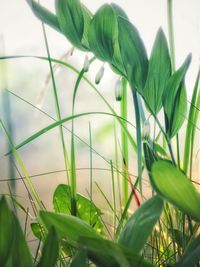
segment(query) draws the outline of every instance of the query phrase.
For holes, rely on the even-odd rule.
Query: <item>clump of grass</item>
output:
[[[52,266],[124,266],[175,266],[179,267],[199,266],[200,239],[199,234],[200,210],[200,195],[193,183],[193,153],[196,128],[200,107],[199,72],[196,79],[191,104],[187,101],[185,82],[185,77],[191,62],[191,55],[188,55],[182,65],[176,71],[172,11],[172,1],[168,0],[169,48],[165,34],[162,29],[158,30],[150,57],[147,57],[145,46],[137,29],[129,20],[125,12],[116,4],[104,4],[94,15],[78,0],[55,1],[56,13],[55,15],[33,0],[27,0],[34,13],[42,22],[47,24],[62,34],[78,49],[84,52],[92,52],[94,56],[90,61],[87,57],[83,67],[80,71],[64,61],[51,58],[48,42],[44,24],[42,25],[47,53],[47,57],[35,57],[39,59],[48,61],[50,70],[57,117],[53,123],[37,132],[16,146],[2,121],[0,125],[10,144],[11,150],[7,155],[13,154],[25,177],[30,198],[33,203],[36,220],[31,225],[32,232],[40,242],[35,256],[31,255],[17,218],[9,207],[4,196],[0,201],[0,227],[0,240],[0,266],[35,266],[39,267]],[[93,152],[98,153],[93,147],[92,129],[89,125],[90,178],[89,198],[77,193],[76,163],[78,159],[75,140],[75,128],[76,118],[91,115],[110,116],[114,118],[114,126],[115,160],[109,160],[100,155],[108,163],[112,187],[112,201],[109,197],[109,192],[103,191],[99,183],[93,184]],[[67,179],[67,183],[58,185],[53,196],[53,212],[47,211],[36,191],[17,150],[59,126]],[[119,76],[122,91],[116,96],[120,104],[120,116],[113,108],[96,87],[85,75],[94,60],[100,60],[110,65],[111,69]],[[72,113],[63,119],[60,110],[53,64],[63,65],[78,75],[73,90]],[[92,89],[108,108],[109,112],[97,112],[75,113],[76,95],[82,80]],[[95,185],[104,199],[112,216],[111,225],[105,223],[103,213],[93,201],[93,189]],[[135,113],[135,121],[136,141],[129,127],[131,123],[127,111],[127,90],[131,91]],[[134,183],[129,168],[129,150],[137,154],[137,174]],[[189,108],[185,139],[185,150],[182,156],[180,150],[179,133],[186,119],[188,106]],[[66,148],[64,138],[65,122],[72,122],[70,154]],[[147,171],[152,192],[151,198],[147,199],[143,187],[145,170]],[[22,209],[28,217],[30,214],[12,194],[10,197],[14,205]],[[154,129],[158,128],[158,134],[150,132],[149,123],[151,116],[154,120]],[[134,213],[128,211],[133,200],[138,207]],[[118,147],[117,134],[117,126],[120,126],[121,144]],[[171,142],[176,138],[176,154]],[[164,124],[160,120],[158,114],[162,112],[164,119]],[[3,56],[1,60],[18,58]],[[15,242],[10,249],[13,237]],[[42,242],[43,248],[39,249]],[[98,77],[98,83],[102,77]]]

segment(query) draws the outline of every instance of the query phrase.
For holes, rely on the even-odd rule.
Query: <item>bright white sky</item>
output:
[[[0,0],[0,34],[3,34],[5,41],[7,54],[45,54],[44,42],[41,30],[41,25],[39,22],[33,15],[25,0]],[[178,67],[181,64],[186,56],[190,51],[193,55],[193,59],[187,79],[187,83],[190,90],[193,85],[200,61],[200,0],[174,0],[174,16],[175,32],[176,54],[176,62]],[[115,0],[114,2],[120,5],[127,13],[130,19],[136,26],[141,34],[149,53],[151,49],[152,45],[157,30],[161,25],[167,34],[166,4],[167,0]],[[54,56],[59,56],[65,52],[70,46],[66,41],[64,37],[49,28],[48,33],[48,37],[51,44],[51,51]],[[107,1],[100,0],[84,0],[82,1],[93,13],[101,5]],[[42,4],[52,9],[54,8],[54,0],[41,0]]]

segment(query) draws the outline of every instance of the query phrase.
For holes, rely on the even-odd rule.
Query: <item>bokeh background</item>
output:
[[[49,71],[49,63],[33,58],[24,58],[22,59],[11,59],[0,63],[1,70],[0,75],[0,102],[0,117],[11,131],[14,143],[17,144],[37,131],[51,124],[53,120],[33,107],[39,107],[51,117],[56,118],[51,81],[48,79]],[[100,154],[92,153],[93,161],[93,178],[101,187],[106,189],[107,195],[111,196],[111,179],[109,165],[106,160],[114,159],[113,118],[101,115],[84,117],[76,120],[75,129],[76,137],[76,157],[78,184],[78,191],[86,195],[90,176],[90,150],[86,143],[89,143],[89,123],[91,124],[92,134],[92,147]],[[0,0],[0,55],[18,55],[47,56],[41,22],[34,16],[25,0]],[[66,182],[62,149],[58,129],[54,129],[26,146],[20,149],[19,152],[24,164],[36,187],[40,196],[47,208],[51,208],[51,201],[53,192],[57,184]],[[174,0],[174,19],[176,66],[180,66],[189,52],[191,52],[193,59],[186,78],[188,97],[190,99],[200,61],[200,0]],[[149,55],[157,30],[161,25],[167,36],[167,9],[166,0],[115,0],[116,4],[120,5],[127,13],[130,19],[140,31]],[[71,45],[64,37],[46,26],[51,58],[61,58],[65,55],[63,60],[71,64],[79,69],[83,66],[85,54],[75,50],[72,56],[66,54],[71,50]],[[73,90],[77,75],[67,68],[57,67],[55,74],[60,104],[63,118],[70,116]],[[83,81],[78,92],[76,104],[76,113],[97,111],[108,112],[107,107],[94,91]],[[8,158],[5,154],[9,148],[4,133],[0,130],[0,193],[9,192],[8,180],[23,176],[20,170],[10,171]],[[118,112],[120,103],[116,103],[114,92],[115,83],[118,77],[110,71],[109,67],[105,65],[105,74],[100,84],[97,88]],[[16,193],[20,201],[27,207],[29,206],[26,190],[20,178],[16,183]],[[100,0],[83,0],[82,2],[93,12],[106,1]],[[94,82],[96,73],[103,64],[96,60],[91,67],[87,77]],[[199,180],[199,141],[197,138],[195,156],[195,178]],[[136,176],[136,162],[134,152],[130,150],[130,172]],[[129,93],[129,119],[134,125],[134,116],[131,96]],[[54,0],[41,0],[41,4],[54,11]],[[104,209],[106,205],[100,194],[93,194]],[[66,147],[70,148],[70,132],[65,130]],[[66,122],[65,126],[70,130],[71,124]],[[116,136],[120,142],[120,131]],[[134,128],[129,129],[135,134]],[[99,191],[94,187],[94,193]]]

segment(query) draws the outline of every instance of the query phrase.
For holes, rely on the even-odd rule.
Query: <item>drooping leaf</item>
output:
[[[101,212],[95,205],[95,204],[85,197],[79,194],[77,194],[76,202],[77,204],[77,216],[81,219],[89,224],[96,230],[101,233],[103,229],[103,225],[100,217],[102,213]],[[71,191],[70,186],[62,184],[59,184],[54,193],[53,199],[54,211],[59,212],[67,214],[71,214],[71,203]]]
[[[83,16],[84,22],[84,27],[83,31],[82,44],[85,49],[89,49],[89,39],[88,41],[89,35],[89,31],[90,23],[92,18],[92,14],[88,9],[87,7],[82,4],[81,4]]]
[[[156,223],[159,219],[162,211],[163,205],[163,201],[160,197],[156,196],[154,196],[148,200],[139,208],[136,211],[128,220],[121,233],[119,237],[119,241],[118,242],[123,245],[128,247],[130,249],[135,253],[138,253],[143,249],[146,242],[151,234],[154,227]]]
[[[117,39],[117,33],[118,35],[117,26],[117,18],[115,13],[113,9],[110,5],[106,4],[104,4],[95,14],[91,22],[89,29],[89,44],[91,49],[98,58],[104,61],[106,61],[111,62],[113,57],[114,51],[114,46]]]
[[[194,220],[200,221],[200,195],[192,183],[183,173],[170,163],[165,161],[159,161],[154,163],[151,174],[151,181],[153,186],[155,190],[159,194],[165,199],[177,207],[182,211],[191,216]]]
[[[162,106],[162,99],[167,80],[170,78],[171,72],[171,62],[168,49],[167,41],[164,32],[160,28],[156,36],[156,37],[151,54],[150,60],[149,61],[149,65],[147,78],[143,94],[143,96],[145,100],[147,106],[153,114],[157,114],[160,110]]]
[[[41,211],[40,216],[42,220],[47,228],[49,230],[52,225],[54,227],[59,236],[66,239],[69,244],[73,246],[77,246],[77,242],[80,237],[83,236],[93,237],[97,238],[101,238],[91,226],[77,217],[70,215],[63,214],[59,214],[51,212]]]
[[[141,94],[144,87],[146,80],[148,68],[148,61],[146,51],[144,45],[138,32],[134,25],[129,22],[128,20],[121,17],[118,17],[118,31],[119,29],[118,38],[119,46],[123,64],[126,71],[126,74],[130,83],[132,88],[137,89]]]
[[[166,85],[163,96],[163,104],[166,120],[166,129],[168,137],[171,138],[176,134],[181,127],[184,121],[186,113],[187,100],[186,97],[186,92],[184,84],[184,80],[186,73],[191,61],[191,55],[189,55],[181,67],[171,76]]]
[[[86,9],[83,9],[81,4],[79,0],[56,0],[55,2],[56,12],[60,27],[63,33],[72,44],[76,47],[80,49],[84,50],[84,48],[82,44],[82,41],[84,33],[84,29],[85,19],[87,24],[89,19],[89,15],[90,14],[86,13]],[[86,29],[85,27],[85,31],[87,31]]]
[[[87,262],[87,255],[85,251],[83,250],[78,251],[77,253],[72,260],[71,265],[70,263],[70,267],[87,267],[89,266]]]
[[[6,264],[12,245],[14,233],[14,228],[13,215],[9,208],[7,203],[5,197],[2,197],[0,201],[0,266],[4,266]]]
[[[199,262],[200,258],[200,236],[198,236],[192,241],[191,241],[186,250],[184,254],[178,263],[173,266],[175,267],[194,267]]]
[[[40,5],[40,4],[33,0],[26,0],[29,5],[31,8],[33,12],[41,21],[45,23],[59,32],[62,32],[60,28],[60,26],[56,15],[51,12],[44,7]]]
[[[59,244],[57,235],[55,230],[52,226],[49,231],[46,239],[42,250],[42,254],[39,262],[37,266],[38,267],[55,267],[59,252]]]
[[[127,248],[108,240],[92,238],[88,237],[82,237],[84,238],[80,238],[79,243],[80,248],[84,249],[87,252],[89,259],[93,262],[98,266],[111,267],[152,267],[152,265],[144,261],[142,256],[136,254]]]

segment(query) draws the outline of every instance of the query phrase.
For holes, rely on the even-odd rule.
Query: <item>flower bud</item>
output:
[[[116,82],[115,87],[115,95],[116,101],[121,101],[122,97],[122,90],[123,90],[122,86],[122,82],[119,78]]]
[[[150,134],[150,125],[149,120],[146,120],[144,123],[143,127],[142,136],[144,140],[150,139],[149,138]]]
[[[99,84],[102,78],[103,78],[104,72],[104,64],[99,70],[96,75],[95,79],[95,83],[98,84]]]
[[[83,68],[84,72],[88,72],[90,64],[90,62],[87,54],[85,57],[84,64]]]

